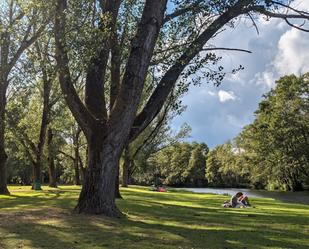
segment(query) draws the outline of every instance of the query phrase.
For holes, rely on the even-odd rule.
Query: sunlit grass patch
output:
[[[44,186],[42,191],[32,191],[29,186],[10,186],[11,196],[0,196],[0,248],[10,249],[15,248],[78,248],[82,249],[105,248],[147,249],[152,248],[178,249],[183,248],[192,249],[203,248],[243,248],[308,248],[309,240],[309,209],[307,205],[284,203],[269,199],[251,199],[255,208],[241,209],[228,209],[220,207],[222,203],[228,196],[209,194],[200,194],[172,191],[165,193],[152,192],[146,187],[132,187],[121,190],[124,199],[117,200],[117,204],[126,216],[121,219],[112,219],[102,216],[91,216],[74,214],[72,211],[76,203],[80,189],[78,186],[61,186],[55,189]]]

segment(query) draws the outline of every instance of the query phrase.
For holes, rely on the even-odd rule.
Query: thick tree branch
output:
[[[182,72],[194,57],[202,51],[205,44],[226,24],[236,17],[240,15],[248,12],[248,9],[246,8],[247,4],[243,5],[241,0],[241,3],[238,3],[230,8],[216,19],[210,25],[185,51],[170,69],[165,73],[157,87],[149,99],[147,103],[142,111],[136,118],[133,125],[132,129],[130,133],[130,141],[133,141],[152,121],[161,109],[168,96],[172,90]]]
[[[107,118],[107,110],[105,98],[105,91],[104,89],[106,72],[111,48],[114,40],[114,36],[116,27],[117,18],[120,6],[120,0],[110,1],[103,1],[101,0],[100,3],[103,15],[108,17],[106,22],[100,24],[100,28],[103,32],[108,30],[108,34],[103,37],[101,42],[102,46],[97,55],[92,58],[87,71],[86,81],[85,88],[85,102],[87,107],[92,114],[98,119],[102,122],[106,122]]]
[[[57,13],[55,17],[55,31],[56,53],[56,58],[58,70],[59,77],[59,81],[67,103],[69,108],[73,114],[80,126],[83,130],[86,136],[88,140],[91,135],[91,129],[95,126],[96,122],[95,118],[91,114],[87,109],[80,99],[73,85],[70,72],[68,55],[67,55],[65,43],[65,18],[66,0],[57,0],[56,9]]]
[[[50,119],[50,94],[52,85],[52,81],[49,76],[47,70],[46,65],[47,61],[42,53],[40,45],[37,41],[35,44],[36,50],[39,60],[40,68],[42,72],[43,78],[42,76],[43,82],[43,107],[41,121],[40,132],[39,137],[39,141],[37,145],[38,155],[38,157],[41,157],[43,153],[43,149],[45,142],[47,127],[49,123]],[[44,49],[48,49],[47,47]]]
[[[153,52],[158,35],[163,23],[164,12],[165,12],[167,1],[165,0],[147,0],[144,9],[141,21],[138,28],[137,34],[133,40],[130,54],[123,79],[122,84],[113,109],[111,110],[110,125],[119,137],[127,137],[128,131],[126,127],[120,127],[119,124],[128,123],[132,124],[135,115],[139,104],[147,72]],[[118,123],[117,127],[114,126]]]

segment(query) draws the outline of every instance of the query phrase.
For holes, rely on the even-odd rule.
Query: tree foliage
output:
[[[259,188],[290,190],[301,190],[308,184],[309,170],[308,144],[309,132],[309,74],[298,77],[294,75],[283,77],[276,82],[276,87],[268,93],[264,95],[264,99],[261,101],[257,110],[255,120],[244,128],[242,132],[235,138],[233,144],[229,143],[217,147],[209,153],[207,164],[206,176],[209,182],[215,185],[230,186],[238,185],[241,183],[249,183],[252,187]]]

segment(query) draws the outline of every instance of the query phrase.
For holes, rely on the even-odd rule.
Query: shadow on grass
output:
[[[283,213],[275,209],[277,205],[273,205],[271,201],[264,203],[272,212],[265,211],[259,208],[253,209],[226,209],[219,207],[226,196],[209,196],[174,193],[161,194],[149,192],[136,192],[132,190],[124,190],[123,194],[126,199],[117,201],[120,208],[128,215],[124,218],[115,220],[100,216],[75,215],[66,210],[73,209],[79,192],[75,188],[74,193],[63,190],[56,193],[42,193],[42,195],[32,197],[26,196],[17,196],[5,204],[1,203],[0,207],[29,204],[29,206],[42,206],[56,207],[67,211],[52,217],[45,217],[49,210],[39,210],[32,214],[35,218],[1,224],[3,230],[0,234],[9,234],[13,237],[0,238],[3,243],[8,246],[4,248],[15,248],[22,243],[28,243],[31,248],[116,248],[165,248],[169,249],[190,248],[257,248],[267,247],[280,248],[307,248],[308,240],[309,219],[303,206],[295,206],[296,213]],[[10,247],[11,240],[15,245]]]

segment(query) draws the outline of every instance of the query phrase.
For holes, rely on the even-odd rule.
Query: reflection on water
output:
[[[255,190],[240,188],[181,188],[181,189],[194,192],[197,193],[203,193],[224,194],[233,195],[237,193],[238,192],[242,192],[250,197],[263,198],[271,198],[282,201],[287,202],[292,202],[296,203],[309,204],[309,191],[293,192],[268,191],[264,190]]]

